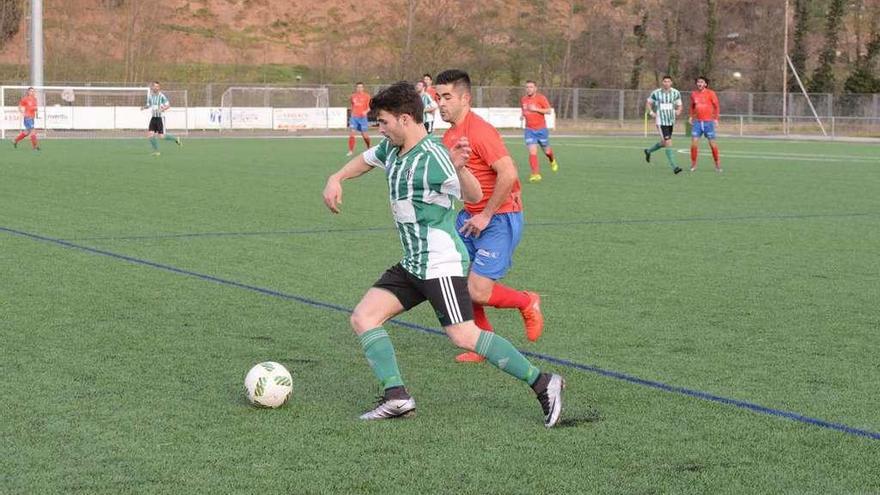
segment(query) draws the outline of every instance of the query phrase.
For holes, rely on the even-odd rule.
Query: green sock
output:
[[[538,368],[533,365],[508,341],[502,337],[492,332],[481,331],[477,343],[475,351],[501,370],[531,385],[537,380],[540,375]]]
[[[386,330],[380,326],[362,333],[359,337],[366,357],[370,366],[382,385],[383,389],[400,386],[404,386],[397,363],[394,349]]]
[[[165,134],[164,140],[169,141],[176,141],[177,139],[178,138],[174,136],[169,134]]]
[[[673,154],[673,150],[669,147],[665,148],[665,153],[671,168],[676,168],[677,166],[675,162]]]
[[[155,136],[154,137],[150,137],[149,139],[151,146],[154,151],[158,151],[158,141]]]
[[[652,153],[662,148],[662,144],[658,142],[659,143],[656,143],[651,147],[647,149],[649,153]]]

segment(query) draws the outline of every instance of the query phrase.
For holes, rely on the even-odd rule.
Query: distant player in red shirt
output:
[[[427,73],[423,75],[422,80],[425,86],[425,91],[428,95],[432,97],[436,103],[439,103],[440,97],[437,92],[433,85],[433,80],[430,74]]]
[[[347,156],[352,156],[354,151],[356,140],[356,132],[360,132],[368,150],[370,148],[371,142],[368,133],[369,124],[367,115],[369,111],[369,107],[371,98],[369,94],[365,92],[363,82],[356,82],[355,91],[350,98],[351,109],[350,126],[350,135],[348,141],[348,151]]]
[[[716,93],[708,87],[709,80],[705,77],[701,76],[696,78],[695,82],[697,89],[690,94],[690,113],[689,122],[692,126],[692,141],[690,150],[691,158],[691,166],[690,171],[694,172],[697,168],[698,148],[699,138],[704,135],[708,139],[715,165],[716,172],[721,173],[720,154],[716,142],[716,127],[718,123],[720,112],[719,102]]]
[[[468,289],[473,303],[474,321],[484,331],[493,331],[482,306],[487,305],[499,308],[518,308],[524,321],[527,339],[537,341],[543,330],[543,317],[540,307],[540,296],[533,292],[516,290],[497,282],[510,270],[514,251],[520,240],[523,226],[521,190],[516,167],[506,148],[498,131],[490,124],[471,111],[471,86],[467,72],[453,69],[438,74],[436,90],[440,97],[439,109],[441,118],[453,126],[443,135],[443,143],[449,150],[464,140],[472,150],[466,166],[481,183],[483,198],[477,203],[466,202],[456,221],[456,227],[468,251],[471,261],[468,283]],[[455,359],[460,362],[479,362],[486,359],[474,352],[465,352]]]
[[[16,149],[18,144],[29,135],[33,150],[40,150],[38,143],[37,136],[34,127],[34,122],[36,115],[38,104],[36,96],[36,90],[32,87],[28,87],[25,97],[22,97],[19,103],[19,110],[23,119],[24,130],[14,139],[13,144]]]
[[[550,162],[551,171],[557,172],[558,166],[552,148],[549,143],[549,133],[544,116],[553,112],[550,103],[544,95],[537,92],[537,87],[534,81],[528,80],[525,87],[526,95],[521,98],[522,119],[525,123],[524,139],[529,152],[529,163],[531,171],[529,182],[536,183],[542,180],[537,154],[537,149],[539,144]]]

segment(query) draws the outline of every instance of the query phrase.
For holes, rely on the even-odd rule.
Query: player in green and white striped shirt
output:
[[[329,177],[323,193],[324,204],[334,213],[338,213],[342,198],[342,182],[362,175],[377,168],[385,172],[392,212],[404,253],[403,260],[386,271],[366,293],[353,311],[350,322],[361,343],[369,364],[384,389],[382,402],[360,417],[365,420],[386,419],[408,415],[415,411],[415,402],[405,388],[397,363],[394,349],[384,325],[389,319],[427,300],[433,307],[448,337],[458,347],[478,353],[495,366],[529,384],[535,392],[544,412],[546,427],[558,424],[562,406],[561,399],[564,382],[560,376],[540,372],[508,341],[497,334],[480,330],[473,321],[473,309],[468,290],[468,253],[455,228],[456,200],[479,201],[483,195],[480,183],[465,165],[471,151],[465,137],[452,148],[452,156],[436,138],[427,134],[422,122],[424,109],[422,100],[411,83],[399,82],[380,91],[370,101],[370,113],[375,116],[384,141],[351,160],[340,170]]]
[[[415,87],[421,98],[424,108],[423,120],[424,126],[429,134],[433,133],[434,119],[438,106],[436,102],[426,90],[425,81],[421,80],[415,83]]]
[[[655,118],[656,125],[661,136],[661,140],[650,148],[643,150],[646,161],[650,163],[652,153],[662,148],[666,148],[665,152],[670,166],[676,175],[683,170],[676,164],[671,146],[672,142],[673,129],[676,118],[682,111],[682,102],[680,92],[671,86],[673,82],[671,76],[664,76],[662,80],[662,88],[657,89],[652,92],[646,102],[646,113]]]
[[[180,138],[172,135],[165,133],[164,119],[163,114],[171,107],[170,102],[166,96],[160,90],[160,82],[154,81],[151,85],[151,89],[146,98],[146,104],[142,109],[151,111],[151,118],[148,129],[148,137],[153,150],[152,155],[159,156],[157,135],[167,140],[174,141],[178,146],[182,145]]]

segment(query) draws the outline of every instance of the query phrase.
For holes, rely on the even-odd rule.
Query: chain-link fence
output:
[[[645,131],[644,111],[650,90],[631,90],[553,87],[541,89],[554,107],[558,129],[576,132],[636,133]],[[721,132],[733,134],[780,134],[785,131],[781,117],[783,113],[782,92],[756,92],[722,91],[718,93],[721,110]],[[880,136],[880,94],[847,94],[837,95],[823,93],[810,95],[814,108],[830,136]],[[190,107],[221,107],[223,94],[232,87],[275,88],[286,86],[277,84],[219,83],[185,83],[163,82],[163,90],[186,90]],[[806,98],[801,93],[788,93],[788,132],[822,135]],[[516,87],[477,86],[473,88],[473,107],[519,107],[524,88]],[[327,92],[328,107],[349,107],[349,95],[355,90],[352,85],[321,85]],[[97,82],[86,83],[60,82],[52,85],[99,86],[111,86],[115,83]],[[385,85],[367,84],[366,88],[372,95]],[[689,91],[682,91],[685,113],[689,103]],[[306,88],[308,86],[292,84],[288,87]]]

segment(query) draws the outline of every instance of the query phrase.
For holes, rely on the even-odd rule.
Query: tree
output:
[[[646,9],[641,18],[640,24],[635,26],[633,30],[636,40],[636,45],[637,49],[630,80],[629,88],[634,90],[639,89],[641,78],[641,74],[644,62],[645,54],[644,52],[646,43],[648,39],[647,31],[648,19],[649,14]]]
[[[806,75],[806,36],[808,33],[809,15],[808,0],[795,0],[794,9],[794,29],[793,44],[790,57],[793,66],[800,77],[804,79]],[[800,91],[795,77],[791,77],[788,81],[788,89],[791,91]]]
[[[22,16],[22,2],[19,0],[0,0],[0,49],[8,41],[18,33]]]
[[[717,34],[718,24],[716,0],[706,0],[707,12],[707,28],[704,37],[704,50],[703,61],[700,68],[701,75],[712,78],[712,73],[714,69],[714,62],[715,42]]]
[[[819,61],[819,65],[813,74],[808,86],[808,91],[818,93],[829,93],[834,92],[835,86],[834,65],[836,60],[839,31],[843,18],[845,7],[845,0],[831,0],[827,13],[827,18],[825,34],[825,45],[820,55]]]

